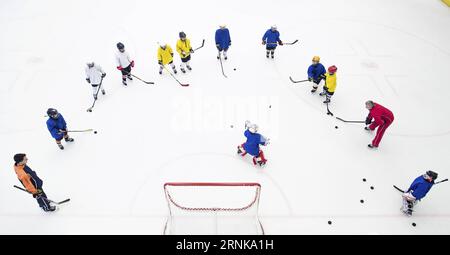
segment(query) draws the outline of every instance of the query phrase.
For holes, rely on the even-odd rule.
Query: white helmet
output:
[[[258,130],[258,125],[256,124],[250,124],[248,130],[252,133],[256,133]]]
[[[276,25],[272,25],[271,28],[273,30],[277,30],[277,26]]]
[[[226,25],[224,24],[220,24],[219,27],[222,28],[226,28]]]
[[[94,62],[93,61],[89,61],[86,63],[89,68],[92,68],[94,66]]]

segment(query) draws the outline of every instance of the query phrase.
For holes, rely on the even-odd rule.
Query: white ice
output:
[[[195,1],[94,1],[19,0],[0,2],[0,234],[162,234],[168,206],[164,198],[163,183],[170,181],[260,182],[262,186],[260,215],[267,234],[450,234],[450,184],[444,183],[435,186],[416,208],[414,216],[408,219],[400,211],[401,197],[392,184],[407,188],[414,178],[429,170],[439,172],[439,179],[450,177],[450,112],[448,105],[450,58],[450,8],[438,0],[363,0]],[[374,136],[364,131],[362,124],[345,124],[326,114],[323,98],[310,93],[311,86],[307,83],[292,84],[287,78],[304,79],[313,55],[319,55],[326,66],[338,66],[338,85],[329,110],[343,119],[363,120],[367,113],[363,103],[369,98],[391,109],[396,118],[376,151],[366,148]],[[180,81],[190,83],[190,87],[180,87],[167,72],[159,76],[156,56],[157,42],[167,41],[174,49],[179,31],[185,31],[195,48],[205,39],[205,47],[192,55],[192,72],[176,75]],[[30,167],[43,179],[46,194],[54,200],[72,199],[56,213],[43,213],[30,196],[12,187],[19,184],[13,169],[13,155],[20,152],[28,154]],[[236,155],[236,146],[244,141],[244,123],[247,119],[259,124],[261,133],[271,139],[271,144],[263,148],[268,160],[266,168],[253,167],[250,158],[242,159]],[[57,108],[64,116],[70,129],[95,129],[99,133],[74,133],[75,142],[61,152],[46,129],[44,116],[48,107]],[[135,79],[124,89],[114,61],[115,43],[122,41],[136,62],[133,74],[157,84],[147,85]],[[85,112],[92,103],[91,89],[84,78],[84,65],[90,59],[101,65],[107,74],[103,84],[108,95],[100,97],[92,113]],[[228,78],[222,77],[213,40],[215,31],[222,22],[230,29],[232,44],[224,68]],[[266,59],[260,37],[273,24],[277,25],[283,41],[300,40],[295,46],[279,46],[274,60]],[[176,53],[174,62],[179,70],[180,59]]]

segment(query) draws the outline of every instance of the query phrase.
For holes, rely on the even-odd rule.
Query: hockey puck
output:
[[[369,188],[372,190],[375,188],[372,186]]]
[[[235,71],[236,71],[236,68],[232,69]]]
[[[363,201],[361,198],[360,203],[364,203],[364,199]]]
[[[364,181],[362,182],[366,182],[366,179],[365,178],[361,179]]]
[[[94,134],[97,134],[97,131],[94,131]]]
[[[416,224],[417,223],[412,223],[412,227],[413,225],[415,228]]]
[[[335,126],[335,129],[338,129],[338,126]]]
[[[328,224],[331,225],[332,223],[332,221],[328,221]]]
[[[230,125],[231,128],[233,128],[233,125]]]
[[[269,105],[269,108],[271,108],[271,105]]]
[[[89,112],[92,112],[92,110],[90,109],[86,110]]]

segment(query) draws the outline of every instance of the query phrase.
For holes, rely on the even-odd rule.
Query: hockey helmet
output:
[[[433,181],[437,179],[438,175],[436,172],[430,170],[426,172],[426,175],[430,177]]]
[[[337,71],[337,67],[334,65],[333,65],[328,68],[328,72],[331,73],[331,74],[336,72]]]
[[[185,39],[186,37],[186,35],[183,31],[179,33],[180,40],[181,39]]]
[[[22,153],[17,153],[19,154],[15,154],[13,158],[15,162],[15,163],[19,163],[23,161],[26,156],[26,154]]]
[[[94,66],[94,62],[93,61],[89,61],[86,63],[89,68],[95,67]]]
[[[314,56],[312,59],[312,61],[317,62],[321,61],[320,60],[320,57],[318,56]]]
[[[250,124],[249,128],[247,129],[252,133],[256,133],[258,130],[258,125],[256,124]]]
[[[116,43],[118,44],[116,45],[119,50],[123,50],[125,46],[124,45],[123,43],[119,42],[120,43]]]
[[[47,111],[47,115],[52,118],[54,119],[58,118],[58,116],[59,114],[57,110],[53,108],[49,108]]]
[[[271,28],[271,30],[275,31],[276,29],[277,31],[277,26],[276,25],[272,25]]]

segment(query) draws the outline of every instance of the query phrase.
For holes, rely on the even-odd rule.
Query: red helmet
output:
[[[337,71],[337,67],[334,65],[333,65],[329,67],[328,70],[329,73],[335,73]]]

